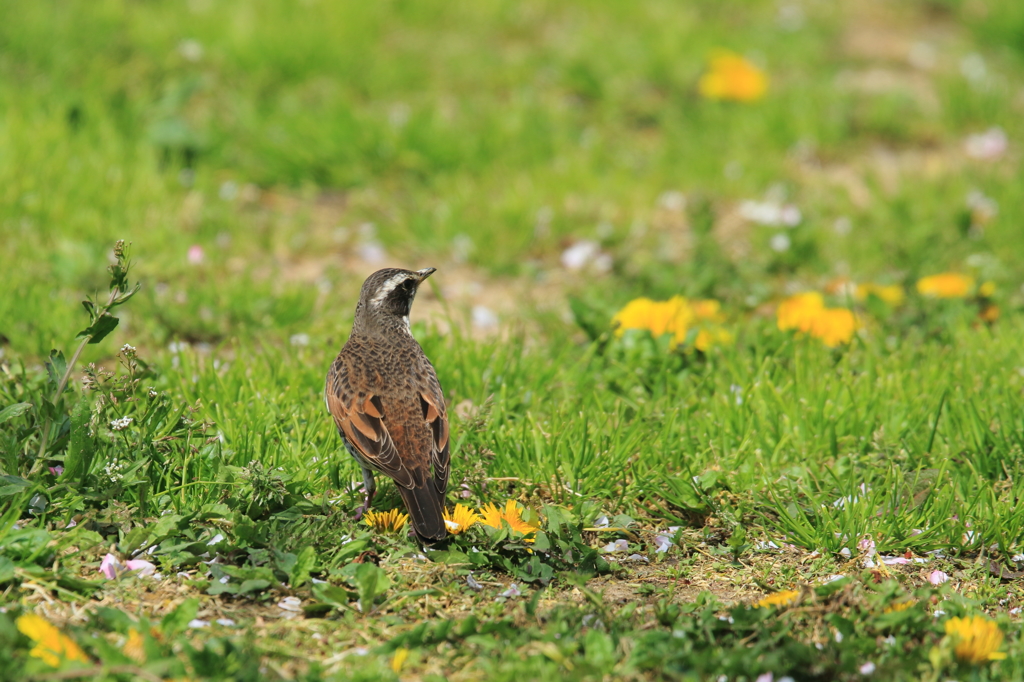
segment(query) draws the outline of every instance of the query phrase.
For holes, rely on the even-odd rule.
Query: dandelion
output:
[[[699,331],[694,341],[694,347],[701,352],[706,352],[711,348],[715,346],[723,346],[730,345],[734,342],[735,338],[733,334],[727,330],[717,327],[704,329]]]
[[[144,641],[143,637],[139,631],[133,628],[129,630],[127,640],[122,648],[122,652],[131,659],[139,663],[144,662],[146,657],[144,647]]]
[[[952,618],[945,622],[945,632],[955,640],[954,652],[957,658],[962,661],[970,663],[983,663],[1006,658],[1006,653],[998,651],[1003,641],[1004,636],[998,625],[994,622],[981,616],[964,618]]]
[[[512,530],[526,535],[536,532],[539,528],[528,523],[522,519],[521,513],[518,503],[509,499],[503,509],[490,503],[480,509],[479,523],[494,528],[501,529],[504,521]]]
[[[802,332],[809,332],[817,316],[825,309],[824,300],[821,294],[816,292],[806,292],[792,296],[780,303],[776,311],[777,325],[780,331],[795,330]]]
[[[693,345],[699,350],[706,351],[714,345],[730,344],[733,339],[732,334],[716,325],[722,321],[719,302],[712,299],[692,301],[677,295],[666,301],[657,301],[644,297],[633,300],[615,315],[612,322],[619,337],[629,329],[647,330],[655,339],[668,334],[671,338],[671,347],[674,348],[685,342],[691,328],[699,329]]]
[[[613,317],[613,326],[616,326],[616,334],[621,336],[627,329],[636,329],[647,330],[656,338],[667,334],[672,336],[673,345],[677,345],[685,340],[688,329],[695,316],[686,299],[681,296],[675,296],[667,301],[654,301],[645,297],[638,298],[629,303]]]
[[[701,78],[698,85],[699,92],[703,97],[713,100],[726,100],[742,102],[752,102],[761,99],[768,90],[768,78],[765,72],[741,56],[731,51],[722,50],[717,52],[711,57],[708,70]]]
[[[918,292],[924,296],[935,298],[966,298],[974,285],[974,278],[956,273],[948,272],[920,278],[916,286]]]
[[[390,666],[394,673],[399,673],[408,657],[409,653],[409,649],[402,647],[396,650],[391,661]]]
[[[823,341],[829,347],[835,347],[844,343],[849,343],[858,326],[856,318],[851,311],[843,308],[826,308],[821,294],[817,292],[805,292],[791,297],[779,304],[777,311],[777,326],[781,331],[794,330],[808,334]]]
[[[401,530],[409,519],[408,514],[401,513],[396,508],[387,512],[379,512],[367,511],[363,518],[364,522],[376,531],[381,532],[397,532]]]
[[[721,312],[721,303],[713,299],[694,300],[690,305],[692,311],[694,316],[697,320],[720,323],[725,320]]]
[[[756,603],[754,608],[765,608],[775,606],[785,606],[791,604],[799,597],[799,592],[792,590],[783,590],[767,596]]]
[[[19,617],[16,622],[19,631],[32,640],[36,644],[30,651],[30,656],[40,659],[49,666],[56,667],[60,666],[63,661],[77,661],[88,663],[89,659],[80,647],[72,640],[61,632],[47,620],[35,614],[26,614]]]
[[[821,340],[827,346],[831,348],[850,342],[857,327],[857,322],[853,313],[849,310],[841,308],[830,308],[821,311],[815,319],[810,330],[811,335]]]
[[[917,604],[917,599],[910,599],[904,601],[893,603],[883,609],[883,613],[901,612],[906,610]]]
[[[898,285],[882,285],[870,283],[866,283],[857,285],[854,296],[856,300],[862,302],[873,296],[893,307],[897,307],[903,304],[905,300],[905,292],[902,286]]]
[[[480,520],[480,516],[464,504],[456,504],[454,509],[450,512],[445,509],[444,518],[445,526],[450,533],[455,534],[460,534],[465,531]]]

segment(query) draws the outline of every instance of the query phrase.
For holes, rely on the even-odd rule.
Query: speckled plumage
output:
[[[375,492],[374,471],[383,473],[394,479],[409,512],[413,527],[422,538],[436,540],[444,538],[446,533],[443,517],[444,500],[449,474],[449,428],[442,390],[433,367],[409,331],[408,317],[418,285],[435,270],[429,268],[421,271],[386,269],[373,273],[363,284],[351,335],[329,370],[325,388],[325,401],[346,447],[362,468],[367,497],[360,514],[368,508]]]

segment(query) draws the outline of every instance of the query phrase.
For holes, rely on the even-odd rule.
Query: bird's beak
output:
[[[432,274],[436,271],[436,268],[431,267],[416,271],[419,276],[419,282],[421,283]]]

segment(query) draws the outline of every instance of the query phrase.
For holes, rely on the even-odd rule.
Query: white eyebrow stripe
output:
[[[395,288],[408,279],[408,277],[405,273],[401,273],[395,275],[384,283],[378,291],[370,300],[371,304],[378,306],[393,292]]]

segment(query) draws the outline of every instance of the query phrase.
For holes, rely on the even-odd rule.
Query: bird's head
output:
[[[356,310],[356,324],[367,328],[391,326],[396,323],[408,330],[410,310],[420,284],[437,269],[432,267],[416,271],[392,268],[379,270],[370,275],[363,284]]]

